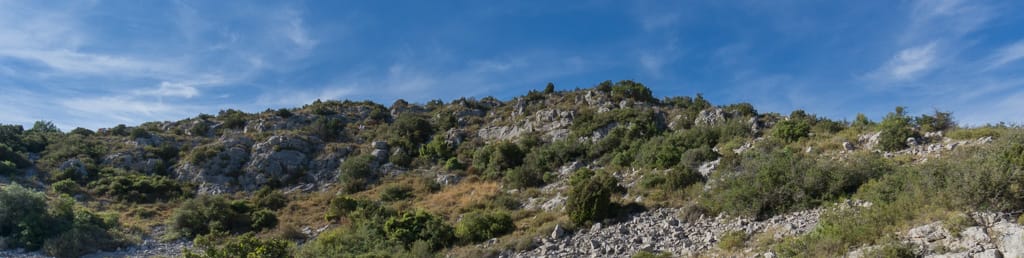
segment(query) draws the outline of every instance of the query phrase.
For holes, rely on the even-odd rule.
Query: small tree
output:
[[[572,222],[579,225],[609,217],[613,214],[612,204],[610,198],[611,194],[618,188],[617,181],[615,178],[603,171],[597,173],[588,169],[581,169],[574,172],[570,179],[571,189],[566,204],[566,210]]]
[[[907,117],[904,111],[904,107],[897,107],[895,111],[888,114],[883,120],[880,125],[882,130],[879,139],[879,147],[885,151],[894,151],[906,148],[907,147],[906,140],[911,137],[915,137],[914,132],[911,127],[911,119]]]
[[[554,92],[554,84],[551,82],[549,82],[546,86],[544,90],[544,94],[550,94]]]

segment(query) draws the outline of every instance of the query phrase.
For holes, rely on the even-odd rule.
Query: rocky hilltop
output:
[[[1024,143],[1020,128],[1001,124],[971,128],[960,128],[946,111],[912,116],[899,106],[879,122],[860,115],[853,121],[838,121],[797,110],[786,114],[759,112],[749,103],[714,105],[700,95],[658,98],[645,86],[634,81],[604,82],[587,89],[556,91],[553,86],[507,100],[464,98],[418,104],[399,100],[387,106],[367,101],[318,100],[306,106],[249,113],[231,109],[183,120],[116,126],[95,131],[79,128],[65,133],[44,121],[27,130],[17,125],[0,125],[0,242],[1,256],[114,256],[265,257],[408,256],[430,254],[455,257],[654,257],[669,256],[804,257],[853,256],[1017,257],[1023,249],[1017,216],[1024,207]]]

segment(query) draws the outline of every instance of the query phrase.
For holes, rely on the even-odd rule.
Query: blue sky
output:
[[[231,1],[0,1],[0,123],[29,125],[35,120],[52,120],[65,131],[75,127],[97,128],[151,121],[176,120],[233,107],[250,112],[303,105],[317,99],[368,99],[387,105],[400,98],[415,102],[464,96],[510,98],[553,81],[559,90],[593,86],[600,81],[630,79],[646,83],[658,97],[702,93],[715,104],[750,102],[761,111],[787,113],[796,108],[837,119],[852,119],[858,111],[877,119],[902,104],[913,114],[929,113],[934,109],[952,111],[960,123],[976,125],[1000,121],[1024,123],[1024,2],[1020,1],[597,1],[506,1],[335,1],[309,2]]]

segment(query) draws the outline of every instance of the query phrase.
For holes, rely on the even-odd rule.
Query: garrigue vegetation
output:
[[[1019,127],[1001,124],[970,128],[958,127],[949,111],[913,116],[900,106],[876,123],[861,113],[852,121],[833,120],[797,110],[788,114],[762,113],[749,103],[714,106],[701,95],[657,99],[645,85],[632,81],[605,81],[589,89],[558,91],[553,84],[508,101],[465,98],[414,105],[399,99],[389,108],[372,102],[320,100],[299,108],[250,113],[230,109],[177,122],[157,122],[97,130],[77,128],[65,134],[50,122],[38,122],[26,131],[21,125],[0,125],[0,248],[25,248],[64,258],[126,246],[166,225],[160,239],[189,239],[197,245],[186,257],[423,257],[432,253],[474,258],[509,249],[525,250],[557,226],[572,231],[598,222],[613,223],[633,213],[656,207],[686,207],[689,216],[720,214],[757,219],[828,205],[847,198],[869,201],[875,205],[829,213],[811,233],[777,241],[773,247],[781,256],[835,257],[859,246],[887,243],[897,230],[925,218],[977,210],[1012,211],[1024,209],[1024,133]],[[957,140],[993,139],[990,144],[957,148],[925,161],[903,151],[915,142],[926,142],[928,132]],[[296,137],[309,144],[309,150],[280,142],[260,159],[275,167],[257,167],[256,146],[276,136]],[[722,251],[745,249],[752,237],[738,231],[719,241]],[[295,178],[275,178],[248,191],[237,188],[246,176],[259,179],[276,176],[272,170]],[[209,188],[210,183],[182,172],[193,170],[226,178],[223,188]],[[549,200],[563,195],[565,208],[543,209],[535,200]],[[891,245],[881,250],[895,255],[907,253],[905,246]],[[311,164],[332,164],[328,173],[313,172]],[[861,141],[877,132],[877,144],[873,149]],[[297,165],[273,158],[298,156],[304,163]],[[961,215],[939,217],[958,228]],[[498,243],[485,248],[475,245],[493,239]],[[386,143],[387,147],[369,146],[371,142]],[[550,130],[561,119],[570,122]]]

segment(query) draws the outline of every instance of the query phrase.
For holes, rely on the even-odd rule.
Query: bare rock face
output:
[[[710,109],[702,110],[698,115],[693,124],[700,125],[715,125],[720,124],[726,121],[727,115],[723,109],[719,108],[714,108]]]
[[[299,182],[307,173],[310,157],[318,144],[302,136],[271,136],[267,141],[259,143],[253,146],[251,154],[251,160],[246,165],[243,173],[238,179],[242,190],[251,191],[269,183],[288,184]]]
[[[254,142],[248,137],[226,136],[209,145],[202,146],[198,148],[206,148],[217,151],[211,156],[179,163],[174,172],[179,180],[192,182],[198,185],[200,194],[214,194],[230,192],[236,187],[237,183],[236,177],[250,159],[249,150]]]
[[[515,139],[525,133],[538,132],[553,140],[565,139],[568,136],[570,127],[575,118],[575,111],[569,110],[561,110],[548,109],[538,111],[526,117],[513,125],[484,127],[477,132],[478,136],[487,141],[498,140],[510,140]]]

